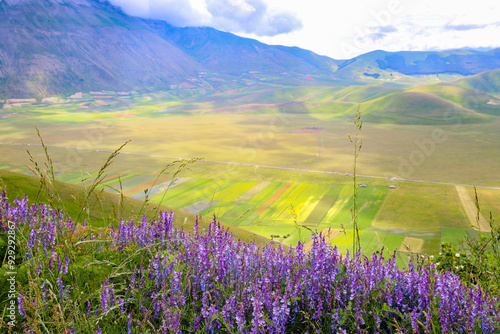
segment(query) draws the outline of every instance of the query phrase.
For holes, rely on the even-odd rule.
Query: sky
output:
[[[163,19],[175,26],[209,26],[217,29],[234,33],[240,36],[253,38],[268,44],[275,44],[301,47],[337,59],[348,59],[373,50],[399,51],[410,50],[415,51],[442,50],[468,47],[473,48],[489,48],[500,47],[500,1],[496,0],[349,0],[186,0],[109,0],[114,4],[121,7],[127,14],[147,18]]]

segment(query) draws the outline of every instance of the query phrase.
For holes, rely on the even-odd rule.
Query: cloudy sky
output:
[[[144,17],[163,19],[177,26],[209,26],[243,36],[257,39],[265,43],[302,47],[323,55],[338,59],[347,59],[366,52],[379,49],[390,51],[411,50],[437,50],[468,47],[476,48],[485,47],[500,47],[500,0],[363,0],[175,0],[109,0],[129,14]]]

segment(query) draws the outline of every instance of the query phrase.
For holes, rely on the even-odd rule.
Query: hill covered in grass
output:
[[[472,84],[462,80],[446,83],[429,84],[408,88],[393,88],[376,85],[355,85],[347,87],[337,86],[295,87],[268,86],[255,87],[239,90],[233,94],[220,94],[216,96],[195,97],[183,101],[183,105],[177,109],[194,114],[202,113],[247,114],[284,113],[293,114],[321,114],[344,117],[352,114],[360,104],[367,121],[378,123],[403,124],[446,124],[487,122],[491,116],[500,116],[500,99],[494,92],[495,71],[483,73],[476,78],[470,77]],[[481,82],[480,88],[477,82]]]
[[[366,111],[365,120],[380,123],[403,124],[453,124],[460,120],[465,120],[469,123],[485,121],[487,119],[475,110],[468,109],[463,106],[448,99],[443,98],[435,94],[413,90],[394,93],[362,104],[362,108]]]
[[[500,69],[482,73],[452,82],[451,84],[466,88],[485,92],[491,94],[496,95],[500,95]]]

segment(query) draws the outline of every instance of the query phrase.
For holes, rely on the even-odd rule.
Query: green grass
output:
[[[347,229],[351,229],[352,186],[343,184],[284,182],[270,182],[264,183],[253,180],[226,180],[222,182],[216,179],[190,178],[185,182],[169,189],[164,197],[161,193],[153,197],[153,201],[157,201],[163,196],[167,203],[175,208],[181,209],[195,203],[202,201],[212,202],[211,206],[199,213],[208,219],[215,214],[220,220],[230,225],[238,226],[247,231],[253,232],[267,238],[272,237],[290,246],[299,241],[307,242],[313,230],[319,232],[327,228],[341,228],[340,222]],[[389,191],[388,185],[371,185],[365,188],[359,188],[358,199],[360,204],[358,220],[362,233],[361,241],[367,252],[372,252],[381,248],[388,233],[377,231],[371,231],[371,225]],[[348,244],[348,240],[336,239],[339,243],[339,247],[344,247]],[[252,192],[253,196],[241,196],[247,194],[258,185],[260,191]],[[124,179],[135,180],[137,176],[124,176]],[[297,216],[297,221],[293,219],[292,206]],[[219,192],[212,190],[222,188]],[[150,178],[143,181],[150,182]],[[300,226],[307,226],[310,230]]]
[[[106,114],[97,114],[98,118],[110,124],[104,129],[100,129],[95,119],[80,119],[78,114],[73,122],[56,124],[36,115],[19,115],[3,119],[0,125],[0,142],[38,142],[32,125],[35,120],[48,144],[78,147],[86,147],[112,150],[128,139],[133,140],[125,147],[128,152],[189,158],[196,157],[214,160],[266,165],[285,166],[306,169],[350,172],[351,152],[346,134],[352,131],[352,125],[345,116],[333,114],[280,114],[276,112],[266,115],[203,114],[199,115],[164,115],[154,118],[136,116],[124,119],[115,119]],[[401,176],[401,159],[409,160],[411,152],[420,151],[418,144],[432,139],[432,132],[437,129],[443,132],[445,141],[437,144],[430,155],[424,154],[424,159],[416,165],[411,176],[418,179],[484,185],[500,185],[500,175],[495,172],[500,166],[500,162],[492,158],[491,152],[499,152],[496,144],[500,139],[500,133],[494,130],[500,125],[500,119],[495,118],[486,123],[473,124],[453,119],[450,125],[402,125],[376,124],[366,121],[363,130],[365,148],[359,162],[359,169],[362,174],[386,176]],[[86,172],[99,155],[97,152],[50,148],[51,154],[57,154],[59,161],[65,164],[77,155],[76,164],[70,166],[74,172]],[[149,159],[130,156],[116,169],[122,174],[141,174],[142,170],[149,168],[149,175],[161,159]],[[24,147],[7,147],[0,145],[0,152],[5,159],[22,166],[25,159]],[[318,158],[318,133],[292,133],[288,131],[314,126],[324,128],[320,138],[321,154]],[[213,178],[208,174],[232,167],[204,164],[204,177]],[[213,123],[226,130],[223,135],[213,129]],[[101,140],[90,141],[85,137],[85,133],[92,133],[94,137]],[[167,127],[169,135],[164,138],[164,132]],[[489,133],[489,137],[483,137],[480,133]]]
[[[423,185],[408,183],[401,183],[399,187],[394,191],[390,191],[374,221],[373,226],[398,229],[412,229],[426,231],[436,231],[444,227],[451,227],[465,229],[469,229],[469,223],[456,192],[450,191],[450,187],[438,185]]]
[[[314,209],[309,215],[305,221],[306,224],[310,226],[316,226],[320,224],[320,223],[337,199],[337,197],[330,197],[324,196],[316,205]]]
[[[340,234],[331,241],[330,243],[338,248],[339,252],[344,253],[348,251],[352,253],[352,249],[353,231],[352,229],[346,229],[345,232]],[[360,238],[364,236],[365,231],[364,230],[360,230]]]
[[[247,201],[248,204],[257,205],[265,204],[273,195],[277,190],[284,186],[285,183],[281,182],[273,182],[260,192],[251,198]]]
[[[442,228],[441,231],[441,241],[457,245],[468,235],[467,230],[462,229],[450,228]]]
[[[500,70],[494,70],[457,80],[454,83],[455,85],[466,88],[482,91],[499,96],[500,94]]]
[[[257,182],[251,181],[241,181],[243,182],[238,182],[214,194],[213,199],[216,201],[229,202],[233,202],[247,191],[257,184]]]
[[[397,90],[397,89],[380,86],[350,86],[335,93],[331,98],[338,100],[348,102],[360,103],[375,99],[388,94]]]
[[[176,201],[184,201],[185,196],[197,193],[200,189],[208,184],[213,180],[209,179],[191,179],[186,182],[181,184],[180,185],[169,190],[165,195],[161,194],[156,195],[152,198],[152,202],[158,202],[163,199],[165,202],[172,203]]]
[[[360,204],[358,216],[359,222],[357,223],[361,226],[370,226],[379,210],[386,196],[389,187],[381,186],[376,187],[360,188],[358,195],[359,195],[359,202]]]
[[[284,239],[282,243],[289,246],[296,246],[299,241],[303,243],[307,243],[310,240],[312,233],[310,230],[299,227],[294,227],[290,226],[290,230],[286,230],[291,234],[285,239]]]
[[[304,183],[300,183],[294,182],[283,194],[280,198],[270,205],[271,211],[268,207],[268,212],[273,214],[269,219],[271,219],[271,217],[276,220],[285,220],[290,218],[288,211],[290,210],[292,205],[296,205],[298,201],[299,196],[304,192],[308,185],[309,184]],[[283,218],[282,216],[287,216],[287,218]]]
[[[409,91],[416,92],[420,92],[429,93],[440,98],[450,101],[466,109],[473,110],[479,113],[494,115],[500,115],[500,111],[498,105],[490,103],[498,100],[495,97],[487,93],[477,90],[464,88],[456,86],[451,86],[442,84],[444,85],[439,85],[423,86],[412,89]]]
[[[500,190],[490,189],[486,189],[478,188],[477,191],[478,198],[481,212],[486,219],[489,219],[491,213],[493,218],[497,223],[500,222]],[[474,188],[466,188],[471,198],[475,198]]]
[[[392,252],[400,247],[402,242],[404,238],[404,236],[391,234],[387,234],[382,240],[382,244],[386,247],[389,252]]]
[[[272,226],[264,225],[252,225],[243,227],[247,231],[258,234],[267,238],[271,239],[272,236],[279,236],[279,238],[274,237],[273,239],[278,241],[282,241],[287,235],[292,234],[296,231],[296,227],[287,225],[270,225]],[[294,245],[291,242],[290,245]]]
[[[215,182],[211,179],[207,179],[204,186],[200,187],[189,193],[182,194],[181,196],[178,196],[172,200],[167,202],[170,205],[181,208],[191,205],[198,202],[202,200],[214,200],[214,194],[218,191],[228,187],[236,183],[238,181],[227,180],[223,183]]]

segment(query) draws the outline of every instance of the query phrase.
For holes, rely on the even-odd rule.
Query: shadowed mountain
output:
[[[273,46],[262,43],[256,40],[240,37],[233,34],[206,27],[175,28],[162,21],[150,21],[150,26],[157,32],[178,46],[208,69],[221,73],[238,76],[246,72],[259,72],[265,74],[282,74],[286,72],[314,75],[325,75],[332,74],[337,68],[336,61],[325,56],[320,56],[310,51],[295,47]]]
[[[68,95],[80,91],[105,90],[128,90],[146,88],[164,89],[169,82],[182,82],[189,78],[196,77],[198,71],[203,70],[200,65],[176,46],[150,31],[142,21],[125,15],[109,4],[90,0],[57,1],[53,0],[19,1],[0,2],[0,36],[0,95],[11,97],[37,97],[52,94]]]
[[[446,74],[457,74],[467,76],[495,69],[500,68],[500,48],[484,52],[469,50],[458,50],[435,52],[402,52],[390,53],[386,52],[376,60],[379,68],[383,70],[394,70],[406,75]]]
[[[301,49],[269,46],[251,39],[242,38],[210,28],[174,28],[164,21],[144,20],[128,16],[108,3],[95,0],[9,0],[0,2],[0,97],[12,98],[45,96],[51,94],[69,95],[79,91],[156,89],[161,90],[169,89],[170,85],[203,86],[207,84],[199,79],[199,73],[206,71],[238,76],[247,71],[261,72],[265,75],[274,75],[287,71],[302,75],[317,74],[335,69],[335,62],[327,57],[322,57]],[[218,81],[231,82],[238,78],[218,77]]]

